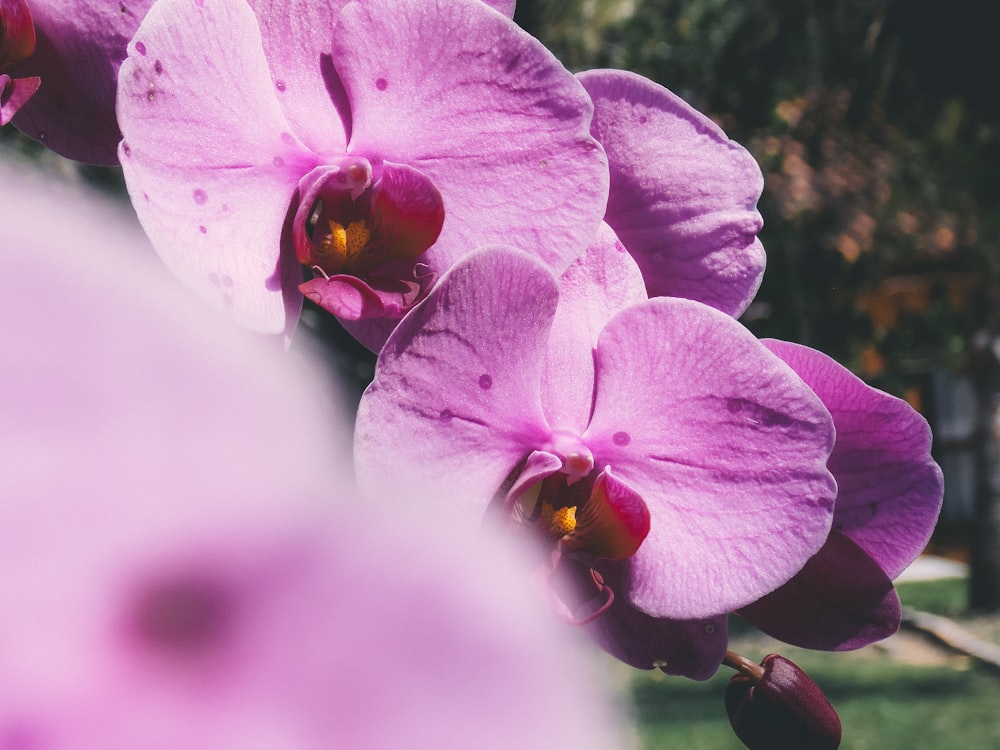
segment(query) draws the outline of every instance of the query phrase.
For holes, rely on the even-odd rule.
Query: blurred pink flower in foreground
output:
[[[520,582],[471,551],[483,543],[384,507],[379,511],[335,503],[353,494],[339,420],[316,376],[304,364],[261,350],[175,295],[124,250],[141,251],[144,240],[108,208],[53,189],[4,170],[0,163],[0,200],[9,219],[0,225],[3,364],[0,368],[0,456],[0,748],[89,749],[424,748],[613,748],[608,709],[588,689],[592,681]],[[553,703],[572,707],[569,721],[552,718]],[[62,220],[54,225],[47,214],[56,198]]]

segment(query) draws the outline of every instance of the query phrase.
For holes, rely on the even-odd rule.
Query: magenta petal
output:
[[[514,12],[515,12],[516,0],[483,0],[485,4],[495,9],[509,18],[513,18]]]
[[[934,528],[943,500],[943,482],[940,470],[931,457],[931,434],[927,421],[905,402],[869,386],[829,357],[808,347],[768,339],[763,343],[791,366],[820,397],[833,416],[838,436],[828,465],[839,485],[833,525],[872,556],[891,579],[899,575],[925,547]]]
[[[755,600],[787,581],[822,545],[829,531],[836,488],[826,464],[833,441],[833,423],[817,397],[792,371],[732,318],[699,303],[673,298],[658,298],[633,306],[613,318],[601,334],[596,354],[597,382],[593,420],[583,440],[592,449],[597,465],[608,465],[644,499],[652,517],[650,534],[631,561],[627,597],[636,607],[654,617],[695,619],[738,608]]]
[[[258,20],[271,78],[269,85],[276,93],[284,113],[297,137],[316,153],[331,155],[344,153],[350,129],[350,109],[339,78],[332,64],[332,33],[337,15],[349,0],[312,0],[300,3],[291,3],[280,0],[249,0]]]
[[[383,162],[381,175],[372,187],[372,212],[378,221],[371,243],[372,247],[365,254],[375,263],[393,259],[409,259],[417,257],[430,247],[439,236],[445,217],[445,210],[441,194],[433,183],[424,175],[414,168],[404,165]]]
[[[353,276],[335,275],[336,276],[315,278],[301,284],[299,288],[303,295],[319,306],[340,318],[352,320],[381,316],[385,311],[385,306],[376,292],[363,281]]]
[[[125,57],[126,46],[153,0],[127,0],[123,2],[82,2],[78,0],[31,0],[30,6],[37,33],[35,53],[6,72],[15,77],[40,77],[43,83],[38,92],[18,113],[13,122],[18,129],[63,156],[79,161],[107,165],[117,164],[117,150],[120,134],[115,115],[115,85],[120,63]]]
[[[489,248],[472,252],[443,277],[428,297],[404,318],[382,349],[373,382],[361,399],[355,434],[355,455],[359,484],[374,496],[410,497],[423,491],[481,511],[491,501],[510,472],[537,446],[545,443],[549,435],[541,408],[539,389],[541,359],[557,299],[556,279],[537,260],[509,248]]]
[[[584,626],[585,633],[610,654],[629,665],[641,669],[659,668],[665,673],[700,680],[708,679],[716,672],[724,657],[728,642],[727,619],[725,614],[698,620],[685,621],[651,617],[630,606],[623,596],[617,595],[608,610]],[[628,564],[602,565],[601,570],[605,581],[613,590],[620,591],[622,572]]]
[[[535,488],[546,478],[562,470],[564,464],[563,459],[549,452],[536,450],[527,457],[514,482],[507,493],[507,502],[508,506],[519,504],[527,493]]]
[[[156,4],[138,31],[121,70],[118,112],[124,137],[120,154],[130,196],[145,230],[168,267],[203,298],[228,311],[245,326],[265,333],[287,332],[298,317],[300,272],[279,254],[284,243],[290,251],[290,238],[283,235],[286,216],[299,179],[315,165],[315,157],[292,136],[273,92],[254,14],[241,0],[166,0]]]
[[[609,467],[599,473],[589,498],[577,512],[575,531],[562,542],[568,551],[580,550],[599,559],[620,560],[632,557],[647,536],[650,526],[650,514],[641,496],[613,474]]]
[[[0,78],[0,126],[7,124],[18,111],[38,90],[41,81],[38,77],[12,79],[4,73]]]
[[[611,187],[605,220],[612,226],[643,272],[650,296],[675,296],[697,300],[737,317],[754,297],[763,273],[765,256],[757,235],[763,222],[755,206],[764,185],[757,163],[746,150],[731,140],[713,122],[666,89],[638,75],[621,70],[594,70],[578,74],[595,104],[592,132],[607,152],[611,173]]]
[[[602,150],[589,134],[590,102],[582,87],[540,43],[480,0],[440,0],[432,4],[415,0],[375,0],[348,5],[340,15],[334,37],[334,61],[352,105],[353,127],[348,152],[410,165],[428,177],[440,191],[447,211],[441,235],[424,260],[438,274],[471,249],[487,242],[503,242],[540,256],[556,273],[561,273],[589,242],[597,229],[607,196],[607,165]]]
[[[645,300],[646,295],[641,272],[607,224],[602,224],[595,239],[559,279],[560,296],[548,344],[543,372],[542,393],[546,416],[552,426],[581,434],[585,430],[590,417],[593,397],[594,369],[593,353],[600,332],[613,315],[631,304]]]
[[[898,630],[901,615],[900,602],[891,581],[869,555],[847,537],[833,531],[821,551],[807,562],[803,570],[780,588],[756,602],[740,609],[739,614],[765,633],[793,645],[814,649],[838,651],[856,649],[888,637]]]

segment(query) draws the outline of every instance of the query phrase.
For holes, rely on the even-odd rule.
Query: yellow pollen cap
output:
[[[322,248],[331,254],[332,258],[340,263],[347,263],[354,259],[366,246],[370,237],[370,231],[363,221],[351,222],[346,228],[338,222],[329,221],[330,234],[323,239]]]
[[[559,539],[572,533],[575,529],[577,524],[576,516],[577,506],[562,507],[557,509],[547,502],[543,501],[541,509],[541,520],[550,536],[555,539]]]

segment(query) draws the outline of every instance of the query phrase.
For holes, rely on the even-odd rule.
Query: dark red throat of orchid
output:
[[[33,53],[36,41],[34,26],[29,9],[25,0],[6,0],[0,4],[0,72],[8,66],[25,59]]]
[[[317,167],[300,182],[301,202],[295,218],[294,237],[297,257],[300,263],[328,277],[339,274],[363,277],[395,261],[412,261],[419,257],[437,240],[444,222],[444,206],[440,193],[425,175],[407,166],[382,163],[376,170],[365,158],[345,157],[336,164]]]
[[[538,486],[537,498],[531,490],[522,498],[521,507],[527,519],[535,524],[546,539],[558,543],[565,552],[578,553],[595,559],[622,560],[633,556],[649,533],[650,519],[645,504],[636,492],[605,469],[572,482],[566,474],[558,472],[542,480]]]

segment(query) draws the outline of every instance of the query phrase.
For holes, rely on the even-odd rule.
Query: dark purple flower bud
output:
[[[727,685],[725,696],[727,712],[736,735],[750,750],[834,750],[839,747],[842,733],[841,723],[833,707],[815,682],[791,661],[775,654],[766,656],[759,667],[730,652],[725,662],[741,670]]]

